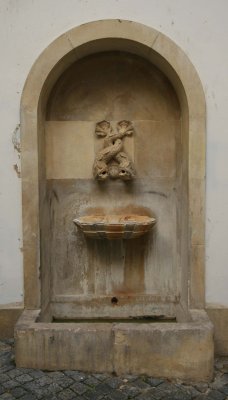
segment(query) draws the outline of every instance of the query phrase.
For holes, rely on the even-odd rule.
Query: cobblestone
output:
[[[77,371],[64,371],[64,374],[70,377],[74,380],[78,382],[82,382],[90,375],[86,376],[84,373]]]
[[[220,393],[222,392],[215,390],[213,390],[209,392],[208,397],[211,400],[224,400],[226,399],[226,395],[223,394],[225,393]]]
[[[20,384],[20,383],[14,380],[8,380],[8,381],[3,383],[3,387],[7,390],[9,390],[14,388],[21,385]]]
[[[122,384],[123,386],[123,380],[117,377],[111,377],[107,379],[106,382],[107,385],[111,387],[109,388],[115,389],[119,388]]]
[[[71,389],[76,393],[80,395],[81,395],[87,391],[88,389],[89,388],[85,385],[79,382],[75,382],[71,387],[70,389]]]
[[[222,357],[215,360],[214,380],[210,383],[200,382],[190,384],[175,380],[171,381],[154,377],[126,375],[118,377],[104,373],[91,374],[78,371],[58,371],[52,372],[23,368],[16,368],[14,362],[14,343],[12,339],[0,341],[0,399],[3,400],[105,400],[128,400],[132,399],[139,400],[228,400],[228,357]]]
[[[222,393],[226,394],[228,400],[228,384],[227,384],[221,388],[220,389]]]
[[[139,378],[137,379],[132,383],[134,387],[137,387],[141,389],[149,389],[150,387],[151,386],[142,379],[143,378]]]
[[[150,377],[146,377],[145,382],[149,383],[152,387],[156,387],[165,382],[163,381],[165,380]]]
[[[114,391],[108,395],[108,399],[113,400],[125,400],[127,399],[127,395],[118,390],[117,390],[115,391]]]
[[[11,390],[11,394],[17,399],[20,398],[24,395],[28,394],[28,392],[22,387],[16,387],[16,388]]]
[[[83,382],[88,386],[94,388],[95,386],[99,384],[99,382],[95,377],[91,376],[90,376]]]

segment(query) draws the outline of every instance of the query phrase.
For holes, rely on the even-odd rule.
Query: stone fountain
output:
[[[29,367],[49,370],[70,369],[121,374],[129,373],[197,380],[208,380],[212,377],[213,357],[213,328],[204,309],[204,97],[199,79],[193,67],[183,52],[169,39],[150,28],[125,21],[99,21],[74,29],[55,41],[39,58],[28,77],[22,100],[22,162],[25,290],[25,310],[15,327],[16,349],[16,362],[19,367]]]

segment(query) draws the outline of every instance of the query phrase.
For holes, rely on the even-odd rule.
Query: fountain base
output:
[[[101,322],[39,322],[39,310],[26,310],[19,319],[15,331],[16,353],[17,367],[31,368],[49,370],[77,370],[95,372],[103,372],[120,374],[146,374],[154,377],[177,378],[184,380],[199,381],[207,381],[212,379],[214,350],[213,343],[213,328],[205,311],[190,311],[191,322],[174,322],[155,322],[151,323],[141,322]]]

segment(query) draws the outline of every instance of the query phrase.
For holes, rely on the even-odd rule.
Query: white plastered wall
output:
[[[48,44],[61,34],[73,27],[94,20],[114,18],[132,20],[155,28],[168,36],[185,51],[197,70],[204,88],[207,104],[207,177],[206,200],[206,300],[208,305],[228,307],[228,246],[227,242],[228,210],[228,67],[228,47],[227,43],[228,31],[227,17],[228,13],[228,0],[222,0],[22,0],[1,0],[0,5],[0,36],[1,58],[0,91],[1,95],[0,106],[0,305],[23,302],[23,287],[21,213],[20,155],[18,145],[19,104],[24,82],[34,61]]]

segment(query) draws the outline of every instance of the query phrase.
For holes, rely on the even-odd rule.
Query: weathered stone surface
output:
[[[134,22],[122,21],[117,21],[99,21],[76,28],[59,38],[47,48],[35,64],[29,76],[22,98],[22,131],[23,141],[22,146],[23,160],[22,172],[23,178],[24,236],[26,244],[24,251],[25,267],[25,296],[26,304],[33,307],[39,307],[40,293],[40,287],[38,283],[39,270],[35,261],[39,259],[38,248],[39,214],[38,183],[38,168],[44,172],[44,149],[41,149],[40,162],[38,166],[38,143],[37,139],[39,135],[39,147],[43,147],[44,142],[43,133],[43,124],[44,112],[37,113],[41,89],[45,86],[47,94],[53,84],[74,61],[81,57],[81,73],[85,72],[85,62],[90,62],[91,58],[84,56],[98,52],[100,57],[105,57],[103,51],[116,49],[127,52],[133,52],[144,58],[150,76],[152,69],[155,74],[156,78],[147,79],[147,74],[142,73],[136,62],[131,65],[131,72],[133,67],[140,78],[135,80],[135,74],[129,74],[129,62],[125,62],[124,75],[120,75],[123,82],[129,85],[133,98],[142,92],[136,88],[143,88],[143,92],[149,87],[149,93],[153,93],[152,107],[148,107],[148,96],[141,96],[140,102],[130,102],[133,114],[137,114],[137,119],[156,119],[157,115],[165,113],[165,117],[168,121],[172,115],[179,118],[181,109],[183,113],[183,149],[190,149],[190,157],[187,153],[182,156],[184,160],[190,160],[190,166],[189,177],[204,178],[204,130],[205,105],[202,88],[197,74],[185,54],[171,41],[159,32]],[[118,85],[115,79],[106,79],[106,85],[96,85],[97,79],[91,82],[87,79],[82,80],[90,89],[95,82],[90,100],[95,107],[91,113],[92,121],[104,118],[103,113],[107,106],[107,99],[113,113],[114,98],[118,99],[115,103],[115,117],[123,111],[123,106],[129,103],[124,95],[126,87],[122,85]],[[85,119],[82,114],[88,110],[87,94],[92,92],[84,89],[84,97],[75,82],[75,92],[79,100],[76,110],[66,100],[63,95],[59,97],[66,110],[69,119],[69,110],[73,109],[80,120]],[[191,199],[194,189],[191,181],[189,188],[190,202],[190,208],[186,214],[191,215],[190,230],[195,231],[191,223],[196,221],[198,210],[203,210],[203,202],[202,198],[196,210]],[[114,97],[108,96],[99,96],[100,89],[106,90],[111,84],[116,91],[111,91]],[[173,84],[166,86],[167,79],[160,79],[158,72],[164,73]],[[105,68],[107,74],[113,74],[112,59],[109,68]],[[201,233],[203,224],[203,212],[199,216]],[[97,60],[98,64],[87,70],[100,70],[98,66],[101,60]],[[100,111],[96,109],[98,102],[103,102]],[[110,108],[105,111],[105,118],[109,118]],[[32,246],[28,246],[28,241],[34,235]],[[102,112],[102,117],[97,118],[97,110]],[[32,201],[28,199],[31,191],[34,195]],[[187,174],[185,162],[183,172]],[[87,78],[91,78],[91,74],[86,73]],[[176,93],[181,104],[179,106]],[[144,107],[139,108],[143,101]],[[135,118],[126,117],[131,121]],[[75,78],[75,72],[70,72]],[[187,245],[187,250],[192,246]]]
[[[188,313],[183,312],[186,325],[180,323],[178,310],[190,301],[193,308],[204,308],[204,172],[205,168],[204,149],[205,113],[203,92],[197,74],[183,52],[162,34],[132,22],[103,21],[81,27],[68,33],[73,40],[70,47],[66,35],[55,41],[37,61],[27,81],[22,100],[22,150],[25,304],[29,309],[41,309],[42,324],[18,326],[16,352],[18,365],[53,369],[64,368],[80,368],[84,370],[150,374],[176,377],[198,379],[210,379],[213,356],[212,327],[202,321],[189,323]],[[86,128],[90,145],[88,155],[86,151],[87,141],[82,132],[75,136],[69,130],[73,126],[67,123],[74,119],[95,123],[104,118],[119,121],[123,111],[127,120],[142,120],[141,129],[135,130],[134,163],[139,174],[138,179],[133,185],[113,181],[111,186],[100,187],[90,176],[93,143]],[[122,243],[108,245],[85,242],[83,237],[72,229],[72,213],[80,215],[89,207],[105,207],[112,204],[127,208],[140,205],[157,214],[159,223],[155,235],[148,234],[147,240],[135,241],[134,246]],[[176,327],[145,326],[103,325],[70,325],[60,327],[43,322],[53,319],[84,317],[125,317],[149,314],[177,317]],[[45,119],[54,119],[64,119],[68,147],[65,149],[65,135],[59,136],[57,148],[52,149],[56,133],[46,137]],[[75,147],[79,148],[81,142],[83,149],[75,162]],[[134,56],[120,51],[128,51],[135,40]],[[49,394],[45,384],[40,384],[39,393]],[[46,177],[61,177],[62,182],[49,182]],[[77,182],[66,182],[74,171]],[[121,52],[108,53],[109,45]],[[56,86],[48,99],[54,81]],[[112,177],[117,173],[112,165]],[[75,81],[75,68],[79,72]],[[86,71],[86,79],[80,79]]]
[[[141,206],[131,204],[131,194],[121,181],[109,181],[105,191],[90,181],[79,180],[75,181],[59,181],[49,182],[49,195],[55,217],[52,223],[52,230],[57,233],[53,236],[51,258],[53,294],[52,299],[53,315],[60,318],[65,315],[65,318],[78,318],[110,316],[124,317],[139,314],[142,308],[145,315],[154,314],[175,316],[175,303],[178,299],[178,264],[172,259],[177,257],[176,250],[176,229],[175,196],[172,183],[167,180],[152,182],[148,179],[142,183],[137,180],[134,185],[135,196],[140,196]],[[98,241],[86,239],[81,231],[75,229],[72,220],[77,217],[86,213],[96,214],[103,211],[109,214],[149,216],[153,218],[151,214],[151,203],[159,223],[146,235],[135,239],[131,244],[129,240],[119,241]],[[125,207],[110,207],[110,196],[115,204],[119,204],[119,198],[126,199]],[[111,300],[113,296],[122,298],[117,307],[113,307]],[[142,202],[141,183],[144,187],[144,199]]]
[[[56,324],[35,322],[37,312],[31,311],[25,311],[16,328],[16,353],[18,367],[31,367],[31,358],[33,368],[50,370],[69,369],[79,369],[94,372],[114,372],[119,375],[129,373],[151,375],[155,377],[179,378],[198,381],[209,380],[212,376],[213,348],[213,332],[212,327],[205,313],[199,311],[192,313],[193,322],[181,323],[108,323],[85,322]],[[86,376],[78,374],[74,375],[69,372],[69,378],[78,380],[80,388]],[[51,376],[40,377],[37,381],[40,386],[49,385]],[[135,379],[134,384],[135,388],[141,385],[145,388],[150,386],[150,382]],[[25,374],[14,378],[20,380],[27,379]],[[43,340],[49,345],[44,347]]]
[[[210,380],[212,371],[210,366],[213,360],[212,332],[210,327],[199,323],[198,328],[188,323],[182,325],[178,324],[155,325],[152,327],[148,325],[144,324],[140,326],[125,324],[119,324],[115,326],[115,360],[116,372],[119,374],[123,373],[128,368],[133,374],[138,372],[147,374],[159,377],[160,376],[173,377],[185,379],[200,380],[201,375],[203,380]]]
[[[94,157],[94,139],[93,135],[94,127],[94,123],[86,121],[48,121],[45,126],[46,136],[46,145],[47,179],[70,179],[74,178],[83,179],[92,179],[92,169]],[[80,151],[76,150],[80,148]]]
[[[125,215],[89,215],[72,220],[83,232],[85,236],[91,238],[104,240],[105,239],[113,240],[114,239],[132,239],[137,238],[149,232],[155,224],[156,222],[155,218],[143,215],[143,216],[135,214],[129,214]]]
[[[216,355],[223,356],[225,356],[219,360],[223,363],[223,372],[227,372],[228,373],[228,341],[227,329],[228,323],[228,306],[227,308],[221,307],[217,307],[212,305],[208,305],[207,310],[207,312],[215,328],[215,351]]]
[[[43,329],[39,330],[36,322],[32,329],[25,330],[24,319],[16,334],[16,354],[18,367],[30,367],[49,370],[70,369],[80,369],[86,371],[89,369],[92,371],[101,372],[105,371],[112,372],[113,368],[112,363],[112,353],[110,350],[112,347],[112,326],[109,324],[90,324],[86,323],[78,324],[67,324],[67,328],[62,324],[51,325],[43,323],[39,326]],[[42,377],[38,380],[41,386],[48,384],[51,378],[47,377]],[[28,311],[23,314],[26,315],[31,314],[36,315],[36,312]],[[49,346],[43,346],[43,340],[46,340]],[[32,359],[32,366],[29,360]]]

